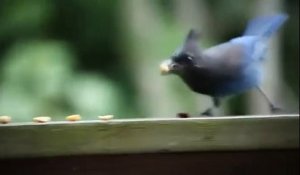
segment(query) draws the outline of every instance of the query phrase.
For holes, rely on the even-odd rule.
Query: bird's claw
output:
[[[203,116],[213,116],[212,110],[211,109],[207,109],[207,110],[201,113],[200,115]]]
[[[283,111],[283,109],[282,108],[277,106],[271,105],[270,108],[271,113],[277,113]]]

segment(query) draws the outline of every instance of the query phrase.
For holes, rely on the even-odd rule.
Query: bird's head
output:
[[[162,62],[160,66],[160,70],[162,75],[171,74],[169,73],[179,74],[186,69],[193,66],[194,64],[194,57],[193,55],[189,53],[184,53],[184,52],[177,55],[173,56],[169,59]]]
[[[184,43],[183,46],[176,50],[174,54],[171,57],[171,58],[164,61],[160,64],[160,71],[162,75],[173,74],[180,74],[186,70],[187,69],[196,65],[197,61],[198,58],[199,60],[200,55],[200,51],[197,44],[199,37],[199,33],[195,32],[192,28],[187,35]]]

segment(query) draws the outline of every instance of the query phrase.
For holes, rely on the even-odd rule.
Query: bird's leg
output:
[[[220,108],[221,101],[220,103],[220,99],[216,97],[213,98],[213,103],[214,107],[218,108],[219,106]]]
[[[200,115],[209,116],[213,116],[213,112],[212,112],[214,108],[218,108],[220,105],[220,99],[216,97],[214,97],[212,98],[213,102],[213,106],[209,108],[200,114]]]
[[[266,94],[263,90],[262,88],[258,87],[257,88],[259,91],[263,96],[267,102],[269,106],[271,112],[274,113],[278,111],[283,110],[281,108],[274,105],[273,103]]]

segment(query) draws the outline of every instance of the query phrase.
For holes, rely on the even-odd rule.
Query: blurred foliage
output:
[[[15,121],[27,121],[37,115],[48,115],[58,119],[70,114],[78,113],[88,119],[92,119],[98,115],[113,114],[119,117],[138,117],[172,115],[183,110],[194,112],[200,112],[207,103],[196,100],[199,96],[189,91],[177,77],[167,78],[159,76],[158,65],[162,60],[170,55],[181,42],[185,34],[190,27],[201,28],[204,32],[204,39],[200,45],[207,46],[221,42],[240,34],[251,16],[254,2],[246,1],[237,4],[235,0],[223,1],[212,0],[198,1],[162,0],[148,1],[130,0],[126,1],[116,0],[112,1],[94,0],[90,1],[78,0],[61,1],[57,0],[0,0],[0,115],[12,115]],[[284,30],[282,41],[282,62],[285,84],[292,89],[292,93],[298,102],[299,88],[299,39],[299,16],[298,1],[292,0],[283,2],[283,7],[291,17]],[[242,101],[245,101],[244,96],[233,100],[232,114],[243,114]]]

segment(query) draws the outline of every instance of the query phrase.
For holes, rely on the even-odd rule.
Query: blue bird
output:
[[[289,16],[285,14],[277,14],[275,15],[257,17],[249,21],[247,27],[242,36],[234,38],[226,42],[209,48],[204,50],[198,47],[199,34],[192,29],[188,33],[182,46],[177,49],[170,59],[163,61],[160,66],[161,75],[172,74],[178,75],[192,91],[212,97],[213,102],[213,106],[202,113],[202,115],[213,115],[212,112],[213,108],[220,106],[220,99],[223,97],[238,94],[254,88],[257,88],[269,104],[271,112],[274,112],[279,109],[271,102],[265,93],[260,87],[262,81],[263,69],[263,64],[269,40],[274,33],[280,28]]]

